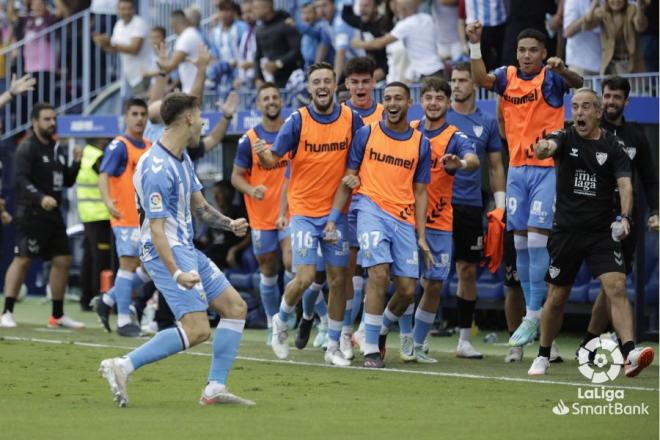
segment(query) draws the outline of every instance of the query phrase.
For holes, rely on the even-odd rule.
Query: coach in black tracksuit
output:
[[[74,150],[74,159],[72,165],[68,165],[67,148],[53,139],[56,129],[56,113],[50,104],[38,104],[33,107],[32,114],[33,133],[18,147],[15,158],[16,180],[16,237],[15,256],[6,274],[5,283],[5,312],[11,314],[16,296],[25,278],[33,258],[40,257],[46,260],[53,260],[49,280],[53,302],[52,314],[48,322],[49,327],[59,327],[80,328],[84,325],[63,315],[63,300],[71,264],[71,258],[65,224],[60,210],[63,188],[74,186],[80,166],[81,149]],[[12,322],[13,318],[5,321]]]
[[[545,375],[548,369],[551,343],[560,330],[566,301],[579,268],[585,260],[593,277],[599,278],[611,305],[613,325],[621,342],[626,376],[635,376],[653,360],[652,348],[636,348],[633,339],[633,318],[625,287],[625,269],[619,240],[625,238],[630,229],[629,221],[632,208],[632,191],[630,162],[623,148],[623,143],[611,133],[600,128],[601,105],[599,96],[591,89],[579,89],[573,96],[571,102],[574,125],[566,129],[556,131],[537,143],[534,149],[536,157],[540,159],[551,157],[555,159],[557,173],[555,218],[548,244],[550,263],[545,279],[549,286],[548,294],[541,317],[539,354],[528,371],[528,375]],[[616,225],[621,230],[614,238],[610,226],[618,214]],[[614,196],[618,187],[622,210],[617,211]]]
[[[602,85],[603,101],[603,115],[600,126],[615,135],[625,144],[623,148],[631,161],[634,189],[641,186],[649,211],[648,227],[653,231],[658,232],[658,169],[648,141],[643,133],[643,129],[637,124],[626,121],[623,115],[624,108],[627,104],[631,87],[627,79],[617,76],[612,76],[603,81]],[[606,297],[601,290],[592,308],[592,314],[588,329],[582,342],[581,347],[605,330],[609,322]],[[633,193],[634,198],[631,228],[629,236],[621,242],[627,273],[632,271],[637,238],[637,229],[645,225],[635,225],[636,216],[636,210],[639,205],[640,195],[637,191]]]

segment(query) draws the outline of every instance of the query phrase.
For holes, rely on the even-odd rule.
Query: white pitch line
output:
[[[274,364],[348,369],[365,372],[399,373],[438,377],[451,377],[456,378],[513,382],[582,387],[606,388],[658,392],[657,388],[622,385],[605,385],[563,381],[543,380],[502,376],[489,376],[472,374],[430,371],[424,371],[395,368],[373,369],[367,369],[357,366],[339,367],[311,362],[287,360],[269,359],[241,356],[237,356],[238,360],[263,363],[276,363]],[[95,348],[110,348],[132,350],[137,347],[74,341],[65,341],[61,340],[5,336],[0,338],[10,341],[39,343],[61,345],[71,345]],[[208,357],[212,354],[190,351],[186,351],[179,354]]]

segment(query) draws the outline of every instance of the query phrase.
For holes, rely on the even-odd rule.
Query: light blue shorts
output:
[[[114,227],[112,228],[115,239],[116,254],[120,257],[124,256],[133,257],[139,257],[140,253],[140,229],[136,227]]]
[[[357,205],[360,195],[355,193],[351,202],[347,216],[348,226],[348,240],[350,248],[359,248],[359,243],[357,237]]]
[[[434,259],[434,265],[430,268],[426,267],[423,257],[420,254],[420,266],[422,270],[423,277],[429,280],[440,281],[444,281],[448,278],[452,257],[452,233],[450,232],[435,230],[428,228],[426,230],[426,239]]]
[[[279,249],[279,242],[289,236],[289,228],[282,231],[278,230],[258,230],[252,229],[251,231],[253,253],[257,256],[268,253],[275,252]]]
[[[555,206],[556,177],[554,167],[519,166],[521,167],[509,167],[506,192],[507,200],[507,230],[527,230],[529,226],[542,229],[552,229]]]
[[[348,241],[346,240],[347,232],[347,223],[346,216],[342,215],[337,221],[336,225],[339,238],[337,242],[331,243],[323,240],[323,231],[327,222],[327,216],[317,218],[298,216],[291,217],[290,227],[292,250],[292,265],[295,267],[299,265],[317,265],[318,261],[318,250],[319,246],[325,264],[335,267],[346,267],[348,263],[349,250]]]
[[[224,274],[214,263],[199,250],[175,246],[172,250],[178,268],[184,272],[196,271],[200,275],[201,282],[188,291],[179,287],[169,271],[158,257],[144,263],[145,268],[159,290],[164,296],[176,319],[180,320],[187,313],[207,311],[209,303],[231,286]]]
[[[358,209],[357,235],[360,246],[360,250],[358,254],[358,262],[364,269],[380,264],[391,264],[391,275],[396,276],[414,278],[419,278],[419,256],[415,229],[411,224],[400,221],[380,209],[376,204],[366,197],[362,197]]]

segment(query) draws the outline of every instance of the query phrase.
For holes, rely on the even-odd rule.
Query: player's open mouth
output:
[[[586,126],[586,122],[583,120],[577,120],[576,122],[576,126],[579,128],[585,128]]]
[[[324,91],[325,92],[317,92],[316,96],[319,98],[327,98],[329,95],[329,93]]]

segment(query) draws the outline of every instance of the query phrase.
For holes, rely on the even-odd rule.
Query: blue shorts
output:
[[[354,194],[351,202],[347,216],[348,226],[348,240],[350,248],[359,248],[359,243],[357,237],[357,210],[356,206],[358,201],[359,194]]]
[[[316,258],[316,272],[324,272],[326,271],[325,266],[325,261],[321,250],[320,243],[317,247]],[[296,266],[292,264],[292,270],[291,268],[292,273],[296,274]]]
[[[159,258],[157,257],[144,263],[145,268],[154,282],[156,287],[164,296],[176,319],[180,320],[187,313],[207,311],[209,303],[231,286],[224,274],[214,263],[199,250],[186,248],[182,246],[174,246],[172,250],[178,268],[184,272],[195,271],[199,274],[201,282],[191,289],[187,290],[180,288],[173,279],[172,275]]]
[[[358,210],[357,234],[360,245],[360,250],[358,254],[358,262],[364,269],[380,264],[391,264],[391,274],[394,276],[414,278],[419,278],[419,256],[415,228],[411,224],[400,221],[380,209],[376,204],[366,197],[362,197]]]
[[[112,228],[115,239],[116,254],[120,257],[124,256],[133,257],[139,257],[140,253],[140,229],[137,227],[114,227]]]
[[[292,251],[292,265],[295,267],[299,265],[317,265],[318,259],[318,248],[320,247],[325,264],[334,267],[346,267],[348,263],[349,250],[347,238],[347,225],[346,216],[341,215],[336,224],[339,240],[334,243],[330,243],[323,240],[323,231],[327,222],[327,216],[317,218],[298,216],[291,217],[290,227]]]
[[[268,253],[275,252],[279,249],[279,243],[290,234],[288,228],[283,231],[277,230],[258,230],[252,229],[251,231],[253,253],[257,256]]]
[[[450,232],[435,230],[426,227],[426,239],[434,259],[434,265],[430,268],[426,267],[423,257],[420,254],[420,266],[422,269],[422,276],[428,280],[441,281],[447,280],[451,264],[452,256],[452,233]]]
[[[507,200],[507,230],[526,230],[530,227],[550,230],[552,228],[555,206],[556,177],[554,167],[549,167],[522,166],[520,167],[509,167],[506,192]]]

